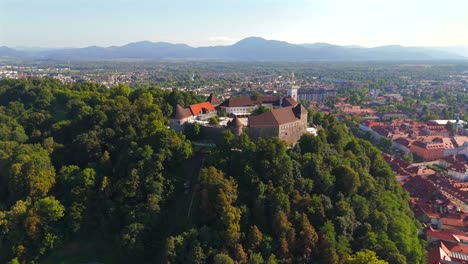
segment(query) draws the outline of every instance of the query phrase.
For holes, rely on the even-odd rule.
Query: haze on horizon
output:
[[[156,0],[45,0],[41,1],[23,0],[0,0],[0,46],[19,47],[72,47],[124,45],[128,43],[146,40],[156,42],[161,41],[186,44],[194,46],[230,45],[243,38],[253,36],[286,41],[294,44],[324,42],[340,45],[360,45],[369,47],[396,44],[406,46],[468,46],[467,28],[468,24],[468,1],[464,0],[390,0],[321,0],[317,1],[303,0],[201,0],[197,1],[179,0],[164,1]]]

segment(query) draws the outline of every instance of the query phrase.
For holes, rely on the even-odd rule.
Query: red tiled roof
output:
[[[458,148],[459,147],[463,146],[467,141],[468,143],[468,137],[464,136],[460,137],[460,136],[458,137],[453,137],[453,140],[455,144],[456,144]]]
[[[457,182],[453,183],[453,186],[456,188],[468,188],[468,182]]]
[[[455,251],[457,253],[468,254],[468,245],[466,245],[459,243],[443,242],[443,243],[450,252],[451,254],[450,253],[451,257]]]
[[[468,163],[468,157],[467,157],[463,154],[460,154],[456,155],[451,155],[446,157],[440,158],[443,160],[449,163],[456,163],[461,162]]]
[[[445,146],[441,143],[427,143],[420,141],[416,141],[411,145],[417,146],[421,148],[430,149],[443,149],[444,147]]]
[[[204,110],[210,111],[214,111],[215,110],[213,106],[210,102],[204,102],[198,104],[190,105],[190,109],[193,115],[195,116],[201,113],[203,113]]]
[[[211,93],[207,99],[207,102],[209,102],[213,105],[219,105],[220,103],[219,99],[212,93]]]
[[[411,143],[408,139],[401,137],[398,138],[393,141],[395,142],[406,147],[409,147]]]
[[[275,109],[256,116],[249,116],[248,121],[249,127],[272,126],[278,126],[284,124],[293,122],[297,120],[296,116],[295,116],[293,111],[293,107],[287,107],[283,108]]]
[[[293,122],[299,120],[301,114],[308,112],[300,103],[295,107],[286,107],[272,110],[262,114],[255,116],[249,116],[248,121],[249,127],[273,126],[277,126]]]
[[[411,177],[404,183],[402,187],[407,191],[409,192],[411,197],[420,198],[418,199],[425,200],[431,200],[433,194],[437,192],[437,187],[430,181],[426,178],[425,177],[415,176],[416,177]]]
[[[444,232],[431,230],[427,230],[426,232],[426,236],[429,238],[430,237],[435,238],[439,240],[450,241],[457,242],[457,241],[454,236],[454,234],[448,232]]]
[[[388,137],[387,136],[389,135],[389,131],[385,128],[382,126],[376,126],[372,128],[375,132],[382,136]]]
[[[191,110],[187,108],[183,108],[179,105],[177,105],[172,113],[170,118],[175,119],[184,119],[188,117],[192,116]]]
[[[460,227],[468,227],[468,222],[463,220],[463,219],[445,218],[441,218],[442,224],[445,225]]]
[[[406,169],[409,173],[414,174],[416,174],[414,175],[418,174],[420,168],[415,166],[415,167],[408,168]]]
[[[293,98],[289,97],[285,97],[284,99],[283,97],[282,107],[295,106],[298,104]]]
[[[467,245],[453,243],[447,242],[440,242],[440,240],[437,244],[431,247],[428,253],[428,264],[464,264],[468,263],[467,259],[468,253],[467,249],[468,249]]]
[[[363,122],[365,123],[367,127],[371,128],[375,126],[382,126],[385,124],[382,122],[378,122],[371,120],[367,120]]]
[[[450,165],[448,168],[448,170],[455,171],[460,173],[464,173],[468,172],[468,165],[464,163],[457,163]]]
[[[441,259],[442,259],[441,252],[442,254],[441,249],[439,245],[438,245],[431,247],[431,248],[428,253],[428,264],[439,264]]]
[[[428,180],[429,179],[439,186],[439,189],[448,193],[454,196],[462,201],[468,201],[468,192],[462,190],[455,187],[454,186],[449,179],[443,177],[439,177],[435,175],[428,176]]]

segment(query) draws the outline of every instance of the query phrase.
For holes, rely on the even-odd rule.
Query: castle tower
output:
[[[227,124],[233,134],[238,137],[239,136],[240,136],[243,130],[243,125],[242,123],[237,116],[234,116],[234,120],[233,118],[231,122],[230,120]]]
[[[306,128],[307,130],[308,115],[308,111],[301,105],[303,104],[297,104],[293,109],[295,116],[301,120],[301,123],[305,130]]]
[[[299,86],[295,85],[295,76],[293,71],[291,74],[291,79],[290,84],[287,91],[287,96],[292,98],[297,101],[298,101],[297,94],[297,92],[299,88]]]

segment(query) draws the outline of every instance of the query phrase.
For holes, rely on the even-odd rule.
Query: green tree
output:
[[[9,162],[10,166],[9,173],[9,181],[10,201],[27,198],[25,197],[40,198],[46,196],[55,183],[55,171],[51,163],[48,152],[39,145],[20,145],[14,152],[13,156],[10,157]]]
[[[257,99],[262,97],[263,95],[263,94],[257,91],[255,91],[250,97],[251,100],[256,101]]]
[[[263,264],[264,262],[262,255],[259,253],[252,253],[250,256],[248,263],[249,264]]]
[[[259,106],[250,113],[253,115],[259,115],[267,112],[272,110],[273,109],[268,107],[261,105]]]
[[[453,134],[455,131],[455,126],[452,122],[448,121],[445,125],[445,127],[449,132]]]
[[[206,256],[203,249],[200,245],[199,242],[192,247],[190,254],[191,263],[196,264],[201,264],[206,263]]]
[[[340,191],[347,195],[351,195],[355,193],[359,187],[360,185],[360,181],[359,174],[353,170],[353,169],[346,165],[341,165],[333,171],[333,173],[336,177],[336,181],[335,185],[337,191]]]
[[[234,264],[234,262],[230,256],[226,254],[220,253],[216,255],[215,255],[213,259],[213,263],[216,264]]]
[[[214,116],[209,119],[209,124],[212,125],[219,125],[219,121],[217,117],[218,116]]]
[[[192,123],[190,123],[186,124],[185,133],[188,139],[192,140],[196,140],[200,138],[201,128],[200,124],[196,122]]]

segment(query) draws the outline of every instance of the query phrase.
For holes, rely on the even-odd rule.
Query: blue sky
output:
[[[396,44],[407,46],[435,46],[468,45],[468,0],[288,0],[164,0],[0,0],[0,46],[4,45],[14,47],[81,47],[93,45],[103,46],[118,45],[145,40],[188,44],[194,46],[227,45],[249,36],[257,36],[297,43],[326,42],[341,45],[356,44],[366,46],[374,46]]]

